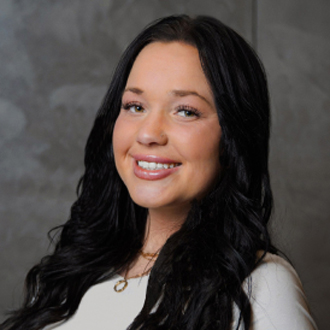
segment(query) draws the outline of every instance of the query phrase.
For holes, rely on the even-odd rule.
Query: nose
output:
[[[165,115],[160,111],[155,112],[151,111],[153,112],[148,113],[145,118],[141,121],[137,136],[137,142],[144,145],[148,146],[159,145],[166,145],[168,138],[166,132],[166,122]]]

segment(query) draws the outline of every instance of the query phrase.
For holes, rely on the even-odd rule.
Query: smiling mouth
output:
[[[156,170],[171,169],[173,168],[181,165],[181,163],[161,163],[142,161],[137,161],[138,166],[146,170]]]

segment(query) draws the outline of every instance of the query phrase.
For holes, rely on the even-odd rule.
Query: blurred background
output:
[[[272,225],[273,239],[291,259],[301,278],[314,316],[321,330],[327,329],[330,322],[330,238],[330,155],[329,150],[330,128],[330,19],[330,1],[326,0],[202,0],[73,0],[69,1],[1,0],[0,5],[0,251],[0,322],[4,317],[5,311],[18,305],[21,299],[24,276],[28,270],[49,251],[48,230],[68,219],[71,204],[75,201],[75,188],[83,170],[83,149],[96,113],[108,86],[112,73],[121,53],[132,39],[146,24],[159,17],[180,13],[213,15],[236,30],[254,46],[265,65],[269,80],[273,115],[270,162],[272,182],[275,196],[275,209]]]

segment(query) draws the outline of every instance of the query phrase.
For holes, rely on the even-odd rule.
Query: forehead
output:
[[[134,63],[128,79],[126,87],[138,87],[144,89],[153,88],[186,89],[193,89],[201,93],[205,93],[208,97],[212,96],[211,90],[202,68],[197,47],[180,42],[154,42],[143,48],[137,57]]]

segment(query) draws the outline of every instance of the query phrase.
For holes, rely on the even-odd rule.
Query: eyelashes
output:
[[[182,105],[176,108],[176,110],[177,114],[183,117],[190,117],[188,118],[195,117],[201,117],[202,113],[198,110],[197,109],[187,105]]]
[[[127,110],[128,110],[134,113],[135,112],[142,112],[145,110],[140,102],[129,102],[127,103],[123,103],[122,105],[122,109]]]
[[[181,105],[175,108],[175,112],[178,116],[186,118],[192,118],[196,117],[198,118],[202,116],[202,112],[201,112],[195,108],[190,106],[191,105]],[[124,110],[129,111],[133,113],[143,113],[145,110],[141,102],[132,101],[134,102],[131,102],[123,103],[121,107]]]

